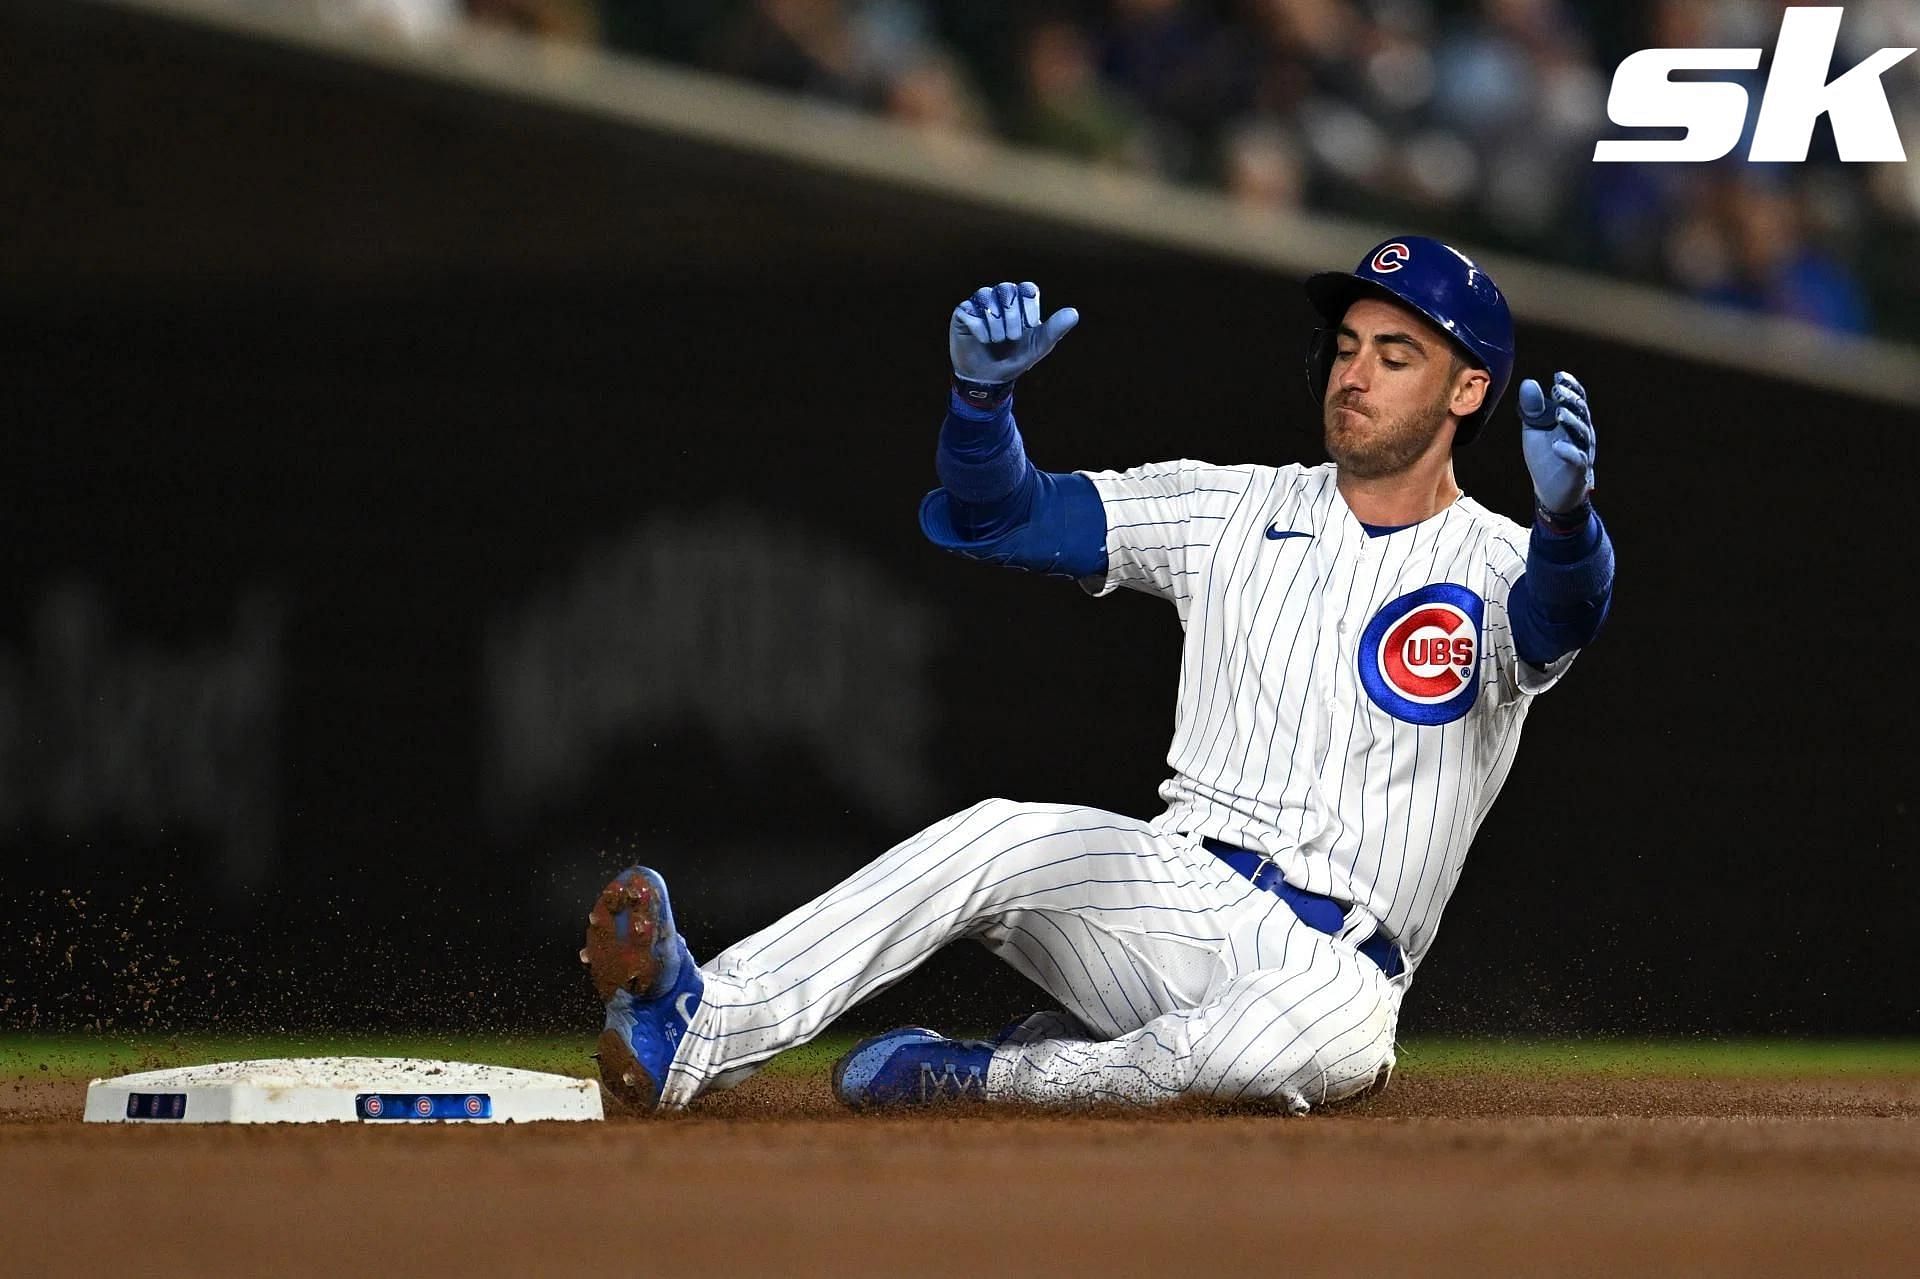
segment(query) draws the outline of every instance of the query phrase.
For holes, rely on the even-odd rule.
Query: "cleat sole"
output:
[[[581,952],[598,997],[605,1004],[619,989],[643,997],[659,978],[661,965],[655,953],[660,930],[659,900],[652,884],[641,875],[617,877],[603,889],[588,916],[586,943]],[[624,914],[629,924],[622,937],[617,918]]]
[[[660,1090],[659,1084],[636,1058],[623,1036],[609,1027],[599,1038],[597,1055],[600,1078],[604,1088],[620,1105],[634,1111],[650,1112],[657,1106]]]

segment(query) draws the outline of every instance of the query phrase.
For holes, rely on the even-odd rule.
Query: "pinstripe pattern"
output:
[[[1403,986],[1389,982],[1355,952],[1297,923],[1291,933],[1298,954],[1278,956],[1279,966],[1234,977],[1196,1007],[1172,1010],[1123,1035],[1103,1042],[1059,1037],[1012,1043],[997,1051],[989,1071],[988,1094],[1044,1104],[1093,1101],[1150,1105],[1190,1095],[1237,1102],[1272,1101],[1296,1113],[1364,1091],[1393,1065],[1392,1038]]]
[[[1297,1112],[1362,1091],[1392,1067],[1394,1025],[1410,973],[1427,951],[1472,839],[1508,772],[1531,698],[1557,681],[1573,655],[1542,672],[1522,665],[1512,647],[1506,596],[1525,569],[1525,530],[1464,497],[1424,523],[1372,539],[1340,498],[1332,467],[1221,467],[1185,460],[1090,476],[1106,510],[1108,569],[1081,586],[1099,596],[1124,586],[1173,603],[1185,633],[1165,811],[1151,823],[1077,806],[984,801],[899,844],[841,885],[731,948],[703,968],[706,992],[667,1076],[661,1104],[680,1107],[706,1089],[730,1086],[780,1050],[812,1038],[848,1007],[902,979],[942,945],[972,937],[1051,994],[1072,1014],[1031,1021],[993,1054],[987,1094],[1046,1103],[1154,1103],[1184,1096],[1265,1101]],[[1362,634],[1388,604],[1440,583],[1479,597],[1478,687],[1431,724],[1395,716],[1362,683]],[[1352,903],[1337,938],[1318,933],[1202,848],[1203,835],[1267,853],[1294,885]],[[1382,928],[1404,948],[1408,974],[1390,981],[1354,948]]]
[[[1158,829],[1202,834],[1265,853],[1300,887],[1355,903],[1342,936],[1361,941],[1381,927],[1403,945],[1410,971],[1425,957],[1475,832],[1507,775],[1532,696],[1551,686],[1572,662],[1571,653],[1543,672],[1526,667],[1512,650],[1507,594],[1525,570],[1526,530],[1466,498],[1420,524],[1383,537],[1369,537],[1338,494],[1334,467],[1220,467],[1182,460],[1123,472],[1089,472],[1109,515],[1108,573],[1081,583],[1098,596],[1123,586],[1172,601],[1186,630],[1175,727]],[[1383,606],[1421,587],[1443,582],[1464,585],[1484,601],[1478,701],[1462,719],[1422,726],[1397,718],[1371,699],[1359,680],[1359,637]],[[1268,528],[1311,533],[1309,538],[1268,539]]]
[[[993,800],[968,808],[890,850],[855,876],[705,964],[705,993],[663,1089],[662,1105],[677,1108],[707,1089],[737,1082],[772,1054],[816,1035],[846,1008],[903,978],[944,944],[971,936],[1056,997],[1093,1038],[1076,1042],[1019,1036],[997,1055],[989,1077],[989,1094],[1057,1103],[1123,1100],[1145,1103],[1191,1093],[1240,1100],[1278,1098],[1297,1110],[1363,1087],[1390,1058],[1398,989],[1351,947],[1308,928],[1275,896],[1258,890],[1187,836],[1161,834],[1144,822],[1090,808]]]

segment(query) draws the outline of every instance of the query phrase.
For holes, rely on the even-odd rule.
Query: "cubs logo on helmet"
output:
[[[1422,725],[1438,725],[1462,718],[1472,707],[1478,695],[1484,604],[1478,595],[1456,583],[1436,583],[1401,596],[1380,608],[1363,632],[1357,658],[1361,683],[1376,705],[1399,720]]]
[[[1406,244],[1399,242],[1391,242],[1380,247],[1371,258],[1370,266],[1375,273],[1388,274],[1400,270],[1411,258],[1411,251]]]

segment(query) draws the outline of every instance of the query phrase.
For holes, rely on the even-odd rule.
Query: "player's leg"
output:
[[[992,1052],[984,1092],[988,1098],[1057,1105],[1117,1102],[1148,1105],[1193,1098],[1235,1102],[1268,1101],[1298,1113],[1362,1093],[1392,1069],[1394,1032],[1404,983],[1389,980],[1372,962],[1351,947],[1293,920],[1278,942],[1274,965],[1231,978],[1213,998],[1195,1008],[1170,1011],[1132,1032],[1105,1040],[1046,1039],[1004,1043]]]
[[[1098,1032],[1110,1035],[1139,1026],[1177,1002],[1198,999],[1222,980],[1220,912],[1259,893],[1215,858],[1169,841],[1142,821],[1083,807],[990,800],[955,815],[905,841],[821,897],[725,951],[698,971],[704,986],[658,1092],[661,1106],[681,1106],[708,1088],[729,1086],[784,1048],[809,1040],[847,1008],[906,977],[939,947],[959,938],[975,935],[1017,963]]]

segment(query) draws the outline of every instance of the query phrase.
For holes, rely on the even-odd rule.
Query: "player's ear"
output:
[[[1486,370],[1465,364],[1463,360],[1455,371],[1449,409],[1453,415],[1464,418],[1478,411],[1484,402],[1491,381]]]

